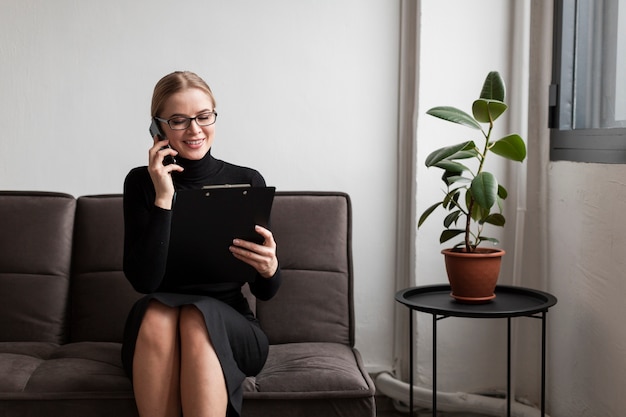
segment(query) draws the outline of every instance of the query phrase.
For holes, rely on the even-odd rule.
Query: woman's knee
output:
[[[141,340],[153,346],[168,345],[177,340],[179,313],[180,313],[178,308],[167,306],[153,299],[149,304],[144,315],[139,332],[138,341]]]

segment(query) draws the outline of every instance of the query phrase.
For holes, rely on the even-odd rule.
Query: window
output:
[[[550,91],[551,160],[564,160],[605,163],[626,163],[626,0],[555,0],[555,18],[552,85]]]

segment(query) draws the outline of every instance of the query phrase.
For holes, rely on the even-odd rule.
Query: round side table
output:
[[[540,319],[542,324],[541,332],[541,416],[545,416],[545,376],[546,354],[546,316],[549,308],[557,303],[557,298],[546,292],[521,287],[498,285],[495,290],[496,298],[486,304],[462,304],[450,297],[450,285],[431,285],[407,288],[396,293],[395,299],[409,308],[410,356],[410,395],[409,404],[411,416],[413,416],[413,402],[414,366],[413,362],[414,324],[413,312],[417,311],[431,314],[433,321],[432,331],[433,359],[433,396],[432,400],[434,417],[437,413],[437,353],[437,322],[448,317],[485,318],[507,318],[507,417],[511,416],[511,317],[530,317]]]

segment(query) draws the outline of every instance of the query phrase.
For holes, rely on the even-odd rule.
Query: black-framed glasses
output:
[[[195,120],[198,126],[205,127],[214,124],[216,121],[217,116],[217,112],[214,111],[210,112],[203,113],[194,117],[190,117],[176,116],[169,119],[165,119],[157,117],[154,118],[161,122],[167,123],[169,127],[173,130],[183,130],[188,129],[190,125],[192,120]]]

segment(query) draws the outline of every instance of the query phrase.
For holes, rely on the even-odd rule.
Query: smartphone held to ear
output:
[[[165,140],[166,137],[161,128],[158,121],[153,117],[149,130],[151,137],[158,136],[159,140]],[[166,155],[163,161],[163,165],[176,164],[176,159],[171,155]],[[170,148],[171,146],[167,145],[160,149]]]

